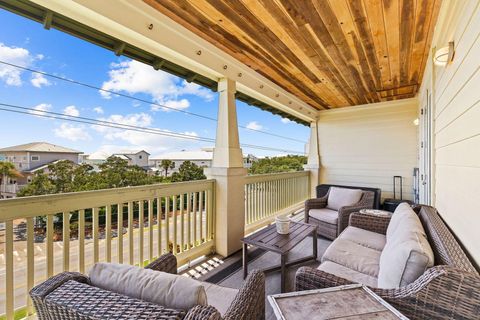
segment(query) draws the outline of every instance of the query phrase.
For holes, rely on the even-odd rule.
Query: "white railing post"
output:
[[[234,81],[229,79],[221,79],[218,85],[219,97],[217,131],[216,134],[216,141],[212,163],[212,167],[204,170],[208,178],[216,180],[215,194],[215,210],[216,214],[215,233],[216,252],[223,256],[228,256],[241,248],[241,244],[240,240],[244,235],[245,212],[244,205],[244,181],[247,171],[243,166],[243,158],[239,143],[239,138],[235,99],[235,94],[236,90]]]
[[[316,186],[320,184],[320,150],[319,146],[318,125],[318,121],[316,122],[312,122],[310,126],[310,135],[307,152],[308,152],[307,164],[303,166],[305,170],[310,172],[310,197],[315,197],[316,191]]]

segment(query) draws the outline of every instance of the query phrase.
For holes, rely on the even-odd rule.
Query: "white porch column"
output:
[[[307,164],[303,166],[305,170],[310,171],[310,179],[311,197],[315,197],[316,193],[315,189],[318,184],[320,184],[320,156],[319,147],[318,126],[318,122],[312,122],[310,126],[310,136],[308,146],[308,155]]]
[[[216,252],[223,256],[228,256],[241,248],[241,244],[240,240],[244,235],[245,220],[244,189],[244,181],[247,171],[243,166],[243,156],[240,148],[235,98],[236,87],[234,81],[229,79],[223,79],[218,83],[219,98],[217,132],[216,133],[216,143],[213,155],[212,168],[205,168],[205,173],[208,178],[216,180],[215,198],[216,202],[215,208],[216,216],[215,232]]]

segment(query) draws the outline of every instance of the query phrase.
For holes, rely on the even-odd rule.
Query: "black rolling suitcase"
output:
[[[408,204],[413,204],[413,202],[409,200],[403,200],[403,180],[402,176],[394,176],[393,179],[393,188],[394,198],[385,199],[383,205],[383,210],[394,212],[396,208],[400,203],[405,202],[410,203]],[[399,182],[400,190],[400,196],[398,200],[397,198],[397,194],[396,190],[397,181]]]

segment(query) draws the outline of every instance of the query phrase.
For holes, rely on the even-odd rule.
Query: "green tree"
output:
[[[16,169],[13,163],[5,161],[0,161],[0,173],[1,179],[3,186],[3,190],[6,190],[6,187],[8,178],[13,178],[22,176],[20,172],[16,170]]]
[[[18,197],[51,194],[56,193],[57,188],[56,187],[49,176],[43,172],[37,172],[31,182],[26,186],[20,190],[17,194]]]
[[[206,177],[203,172],[203,168],[200,167],[194,163],[190,161],[184,161],[180,166],[178,172],[173,173],[171,178],[172,182],[179,182],[186,181],[199,180],[206,179]]]
[[[249,170],[249,174],[258,174],[277,173],[284,172],[303,171],[303,165],[307,163],[307,159],[305,156],[291,155],[287,156],[277,157],[268,157],[259,160],[253,163]]]
[[[163,169],[164,171],[164,176],[167,177],[168,175],[168,170],[174,169],[175,165],[175,163],[171,160],[162,160],[160,165]]]

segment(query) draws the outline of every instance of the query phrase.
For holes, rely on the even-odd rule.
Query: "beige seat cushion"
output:
[[[385,246],[386,242],[386,236],[382,234],[377,233],[352,226],[348,226],[339,236],[338,238],[348,240],[363,246],[380,251],[382,251]]]
[[[415,212],[407,204],[401,204],[402,207],[393,214],[392,219],[387,230],[387,240],[380,259],[380,269],[378,279],[378,286],[381,288],[396,288],[401,287],[413,282],[425,272],[429,268],[433,266],[434,262],[434,255],[420,220]],[[391,227],[392,222],[395,224]]]
[[[207,298],[209,305],[214,306],[220,313],[223,317],[230,306],[234,300],[239,290],[231,288],[219,286],[211,283],[202,282],[206,292]]]
[[[309,210],[309,216],[317,220],[336,225],[338,221],[338,213],[337,211],[325,208],[320,208],[322,209],[313,209]]]
[[[374,277],[378,277],[379,269],[379,265],[381,252],[358,244],[348,240],[337,238],[327,249],[321,259],[322,262],[329,261],[339,264],[354,270]]]
[[[361,198],[363,191],[358,189],[348,189],[346,188],[330,187],[327,202],[327,208],[333,210],[337,211],[341,208],[345,206],[350,206],[358,203]]]
[[[96,263],[90,271],[89,275],[92,285],[103,289],[160,305],[168,308],[188,310],[196,305],[207,305],[207,296],[204,287],[201,282],[181,276],[127,265],[111,263]]]
[[[367,275],[346,267],[342,265],[329,261],[324,261],[317,269],[351,281],[372,287],[377,287],[377,278]]]

